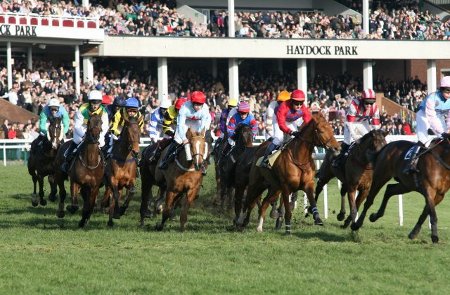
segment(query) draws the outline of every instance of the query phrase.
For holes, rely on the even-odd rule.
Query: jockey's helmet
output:
[[[204,104],[206,102],[206,98],[205,94],[201,91],[194,91],[191,96],[191,99],[192,103],[199,104]]]
[[[139,103],[138,99],[134,97],[129,97],[125,102],[124,107],[127,109],[133,109],[137,110],[139,107]]]
[[[372,89],[368,88],[370,89],[366,89],[362,92],[361,97],[364,103],[372,104],[375,103],[376,99],[375,93]]]
[[[97,101],[101,102],[102,100],[102,93],[99,91],[97,90],[93,90],[89,92],[88,100],[91,102],[92,101]]]
[[[299,89],[295,89],[297,90],[294,90],[291,94],[290,98],[293,100],[298,101],[304,101],[305,99],[305,95],[303,91]]]
[[[229,98],[228,103],[228,107],[236,107],[238,103],[238,100],[235,98]]]
[[[165,98],[163,99],[162,100],[160,104],[160,108],[167,109],[172,105],[171,101],[169,100],[171,99]]]
[[[277,101],[281,102],[286,101],[290,99],[290,93],[288,91],[284,90],[280,92],[277,98]]]
[[[180,109],[182,106],[187,100],[188,99],[184,98],[181,97],[179,98],[175,101],[175,108],[176,110],[180,110]]]
[[[239,113],[249,113],[250,111],[250,106],[248,102],[243,101],[239,103],[238,110]]]
[[[440,81],[440,88],[450,88],[450,76],[444,76]]]
[[[50,107],[54,107],[58,108],[60,106],[60,102],[59,99],[55,98],[53,98],[49,100],[48,106]]]

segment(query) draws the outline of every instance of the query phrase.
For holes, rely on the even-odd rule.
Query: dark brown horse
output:
[[[222,189],[220,173],[220,161],[222,157],[223,151],[227,143],[227,136],[223,136],[225,137],[221,139],[220,138],[216,141],[215,145],[212,151],[212,154],[214,158],[214,162],[216,186],[216,197],[214,202],[216,206],[221,204],[221,193]]]
[[[186,149],[182,150],[166,170],[156,169],[155,174],[155,180],[158,185],[166,187],[165,205],[163,210],[161,223],[156,226],[156,229],[160,231],[162,230],[167,219],[171,216],[171,212],[174,206],[181,198],[185,193],[187,198],[183,205],[180,216],[180,230],[184,231],[187,220],[187,213],[190,206],[197,197],[202,184],[203,176],[201,171],[201,167],[208,156],[208,145],[205,140],[205,131],[201,132],[194,132],[189,128],[187,133],[192,161],[188,161],[186,157]],[[167,149],[163,153],[162,158]]]
[[[437,230],[437,217],[435,208],[443,199],[450,186],[450,144],[448,139],[437,139],[431,143],[430,147],[424,152],[418,153],[420,155],[417,166],[419,172],[412,175],[408,175],[403,172],[407,164],[405,157],[410,150],[414,143],[407,141],[397,141],[387,144],[379,153],[376,157],[373,175],[373,182],[362,212],[356,223],[352,224],[352,230],[357,230],[363,225],[364,219],[376,196],[383,186],[393,177],[398,183],[392,184],[388,184],[380,207],[377,212],[370,215],[370,221],[374,222],[383,216],[388,202],[391,196],[415,191],[423,195],[425,199],[425,206],[416,224],[409,235],[409,239],[414,239],[418,235],[425,220],[428,215],[430,216],[431,230],[431,237],[433,244],[439,241]]]
[[[322,115],[318,113],[312,116],[312,120],[301,128],[299,135],[295,137],[287,143],[277,159],[274,163],[271,169],[263,168],[256,165],[258,161],[254,160],[250,172],[250,177],[246,200],[243,211],[238,221],[238,225],[246,226],[249,222],[251,211],[264,190],[268,188],[269,191],[267,197],[263,201],[259,211],[259,222],[257,230],[262,231],[267,207],[277,199],[281,192],[282,198],[285,209],[285,219],[286,233],[290,233],[291,229],[291,217],[292,213],[289,204],[289,195],[293,192],[301,189],[306,193],[312,209],[314,219],[316,224],[321,224],[322,222],[319,215],[314,197],[314,186],[315,166],[312,154],[315,146],[319,146],[335,150],[336,155],[339,151],[340,147],[333,134],[333,131],[330,125]],[[256,151],[256,158],[263,156],[267,142]]]
[[[253,137],[252,128],[247,125],[239,125],[235,132],[235,145],[229,153],[223,157],[219,164],[218,168],[220,181],[220,200],[221,208],[224,209],[225,200],[228,200],[228,208],[231,208],[231,204],[233,199],[233,192],[236,187],[236,170],[244,168],[245,167],[238,167],[237,163],[241,155],[249,148],[253,148]],[[240,213],[241,202],[239,202],[239,211]],[[242,195],[238,198],[242,201]],[[238,190],[242,190],[241,186]],[[246,167],[250,169],[250,166]]]
[[[356,141],[354,143],[349,150],[349,154],[345,162],[345,166],[343,170],[339,167],[333,167],[330,162],[335,158],[328,152],[318,174],[319,174],[318,181],[316,187],[316,201],[325,184],[329,182],[329,180],[335,176],[342,182],[341,195],[341,209],[337,220],[342,220],[345,215],[345,204],[344,197],[346,191],[351,212],[345,221],[343,227],[346,228],[350,223],[356,219],[357,212],[361,204],[366,198],[371,186],[373,167],[371,161],[371,157],[387,144],[385,139],[387,132],[380,130],[372,130]],[[355,198],[357,190],[359,195]]]
[[[31,145],[30,155],[28,161],[27,168],[28,166],[28,171],[32,178],[33,184],[32,204],[35,208],[39,204],[45,207],[47,203],[44,197],[44,192],[43,188],[44,177],[48,175],[48,178],[51,190],[48,198],[52,201],[56,201],[57,187],[54,181],[54,168],[53,163],[64,136],[63,129],[61,122],[61,118],[55,118],[48,126],[47,136],[40,136],[33,141]],[[37,182],[39,186],[39,203],[38,201],[36,192]]]
[[[107,160],[105,169],[106,187],[104,197],[102,204],[109,204],[109,218],[108,225],[113,227],[113,218],[118,219],[124,214],[136,190],[135,185],[138,157],[140,150],[139,146],[140,140],[140,128],[138,122],[134,117],[124,121],[125,122],[118,140],[114,144],[112,150],[112,155]],[[127,193],[125,201],[119,210],[119,200],[121,199],[123,187],[127,189]],[[112,201],[110,199],[112,192]]]
[[[79,223],[79,227],[84,227],[88,221],[94,209],[100,186],[102,184],[104,173],[104,161],[102,153],[99,147],[99,139],[102,129],[102,123],[101,116],[97,115],[91,115],[87,125],[87,129],[85,134],[85,138],[78,148],[76,156],[70,164],[68,175],[63,172],[59,169],[64,160],[64,154],[72,142],[66,142],[59,150],[55,164],[57,168],[55,175],[55,181],[57,181],[60,197],[59,207],[56,215],[61,218],[65,216],[64,209],[64,203],[66,195],[66,191],[64,185],[64,181],[68,176],[70,179],[70,188],[72,200],[72,204],[67,206],[67,210],[72,213],[78,211],[78,193],[80,190],[84,203],[83,202],[82,218]]]

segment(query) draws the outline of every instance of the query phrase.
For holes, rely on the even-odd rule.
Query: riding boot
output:
[[[274,150],[278,148],[279,147],[272,142],[270,142],[270,143],[267,147],[265,151],[261,165],[261,167],[270,168],[268,160],[268,158],[272,153]]]
[[[169,145],[168,150],[163,159],[162,159],[158,168],[164,170],[168,168],[168,164],[176,157],[177,152],[182,145],[179,144],[175,141],[174,141]]]
[[[402,172],[408,175],[410,174],[417,173],[420,171],[417,169],[417,165],[419,158],[417,155],[419,153],[421,145],[417,144],[414,147],[414,149],[411,154],[410,158],[410,162],[407,164],[405,168]]]
[[[68,171],[70,164],[72,161],[77,150],[77,144],[76,144],[72,141],[67,150],[65,151],[64,156],[64,162],[62,163],[61,170],[66,173],[68,173]]]

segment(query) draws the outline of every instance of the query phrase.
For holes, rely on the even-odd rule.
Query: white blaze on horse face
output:
[[[205,151],[203,157],[203,159],[206,159],[208,156],[208,144],[205,143]]]
[[[186,157],[187,161],[191,161],[192,160],[192,156],[190,146],[190,144],[185,144],[184,146],[186,154]]]
[[[200,161],[199,157],[200,153],[200,145],[201,145],[200,141],[197,141],[195,144],[195,161],[197,164],[201,164],[199,163]]]
[[[62,125],[60,129],[59,140],[61,141],[63,139],[64,135],[64,129]]]

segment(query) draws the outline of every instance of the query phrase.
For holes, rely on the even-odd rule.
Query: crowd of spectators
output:
[[[126,98],[132,96],[137,97],[142,104],[141,111],[148,121],[150,113],[159,106],[157,81],[152,79],[149,72],[128,70],[116,70],[108,66],[100,67],[101,70],[95,73],[93,82],[81,84],[81,94],[76,96],[73,73],[67,70],[68,66],[56,65],[51,61],[36,61],[33,66],[33,70],[26,70],[25,61],[17,60],[14,66],[13,85],[12,89],[6,89],[6,70],[0,63],[0,96],[5,99],[38,115],[51,98],[57,97],[68,111],[71,122],[71,131],[73,126],[73,117],[80,104],[87,101],[88,92],[92,89],[100,90],[104,93],[103,100],[104,105],[118,104]],[[345,110],[348,105],[362,90],[362,78],[346,74],[335,77],[328,75],[318,74],[308,82],[308,104],[317,103],[334,128],[337,135],[343,134],[343,124],[345,120]],[[220,75],[216,78],[199,70],[186,69],[169,73],[169,97],[173,101],[178,97],[189,97],[192,91],[201,90],[205,92],[213,121],[212,130],[217,131],[217,125],[221,110],[225,107],[228,99],[226,86],[228,78]],[[295,73],[288,73],[281,75],[241,71],[240,76],[240,99],[248,100],[259,125],[258,135],[265,136],[265,115],[268,104],[275,99],[280,91],[286,89],[291,91],[296,88]],[[382,126],[392,134],[410,134],[412,119],[407,110],[413,111],[426,95],[426,86],[415,76],[406,81],[396,82],[388,79],[376,78],[374,82],[375,90],[405,107],[401,113],[389,116],[382,110]],[[3,138],[32,138],[38,134],[36,122],[19,123],[6,121],[3,125]],[[409,126],[409,131],[403,131],[405,124]]]
[[[401,1],[372,1],[369,23],[369,32],[365,33],[362,29],[361,19],[360,15],[327,15],[318,10],[310,11],[246,11],[236,10],[235,15],[235,36],[249,38],[285,38],[330,39],[385,39],[408,40],[448,40],[450,33],[450,20],[443,20],[437,15],[433,15],[428,10],[422,11],[422,0],[405,0]],[[207,23],[199,23],[180,14],[176,8],[176,1],[150,1],[124,0],[108,1],[107,5],[101,1],[91,1],[91,5],[88,9],[80,6],[80,2],[16,0],[12,1],[1,1],[0,12],[33,13],[43,15],[78,16],[83,17],[99,17],[101,26],[108,35],[165,36],[228,37],[228,12],[221,10],[211,10]],[[361,13],[361,1],[345,1],[339,1]]]

